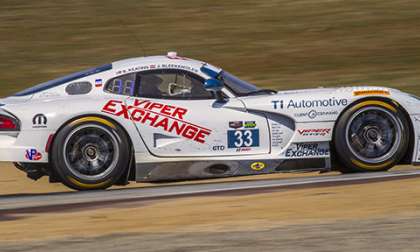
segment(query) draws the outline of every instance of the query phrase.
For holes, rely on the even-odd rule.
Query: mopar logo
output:
[[[46,116],[43,114],[38,114],[34,116],[32,122],[33,124],[33,128],[46,128],[47,122],[48,121]]]
[[[296,109],[309,108],[330,107],[339,107],[348,105],[348,100],[346,99],[338,99],[334,97],[328,99],[312,100],[297,100],[299,101],[291,100],[289,101],[286,107],[284,101],[272,101],[272,102],[274,109],[282,109],[285,107],[288,109]]]

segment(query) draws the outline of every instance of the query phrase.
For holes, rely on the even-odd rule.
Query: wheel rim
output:
[[[86,125],[83,125],[72,130],[65,140],[63,152],[66,165],[72,174],[80,179],[97,181],[107,177],[116,167],[117,165],[119,154],[119,148],[118,141],[114,134],[104,127],[96,124],[90,124]]]
[[[346,140],[351,152],[360,160],[366,163],[378,164],[386,161],[393,156],[398,150],[401,142],[402,132],[402,123],[396,116],[385,109],[377,107],[366,107],[353,114],[348,123],[346,129]]]

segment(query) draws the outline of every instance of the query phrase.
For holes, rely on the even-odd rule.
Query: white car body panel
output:
[[[173,131],[169,132],[162,127],[151,127],[149,121],[145,123],[135,122],[139,132],[152,154],[159,157],[179,157],[200,156],[204,157],[213,156],[227,156],[244,155],[265,154],[269,154],[269,134],[267,120],[264,116],[258,116],[246,112],[243,104],[240,100],[233,98],[228,101],[223,107],[217,108],[214,107],[214,100],[183,100],[171,101],[172,112],[177,108],[181,108],[188,112],[181,118],[177,118],[173,116],[167,116],[159,113],[152,116],[158,116],[160,120],[168,117],[170,124],[175,121],[181,125],[186,124],[187,126],[192,125],[191,127],[204,129],[203,142],[199,142],[182,136]],[[260,131],[259,138],[259,146],[245,152],[238,151],[238,148],[229,148],[223,140],[227,138],[227,133],[229,130],[229,123],[226,119],[227,117],[231,121],[251,121],[255,122],[257,126],[255,130]],[[168,104],[168,100],[156,99],[148,99],[151,103],[164,104]],[[130,98],[125,101],[129,105],[134,105],[134,98]],[[139,107],[145,107],[141,105]]]
[[[334,127],[341,113],[354,102],[370,97],[381,97],[389,99],[402,106],[409,116],[413,125],[414,145],[412,163],[420,162],[420,148],[419,144],[420,128],[420,101],[414,97],[394,89],[379,87],[361,87],[327,88],[286,91],[271,95],[260,95],[234,98],[231,91],[224,89],[228,101],[222,105],[214,100],[176,100],[129,97],[105,92],[103,84],[115,77],[129,73],[160,69],[180,69],[193,73],[205,79],[211,78],[199,69],[204,65],[219,73],[221,69],[202,62],[188,59],[170,58],[162,56],[135,58],[112,63],[112,69],[69,82],[28,96],[6,98],[1,100],[0,114],[10,113],[20,120],[21,129],[17,137],[0,133],[0,161],[35,163],[45,163],[49,161],[48,144],[49,138],[70,120],[83,116],[100,115],[115,121],[126,131],[133,145],[136,164],[179,162],[188,161],[247,160],[278,160],[322,158],[329,159],[331,154],[329,144],[332,140]],[[166,117],[169,123],[176,121],[205,131],[198,141],[174,131],[168,131],[168,126],[152,127],[150,123],[133,120],[132,113],[139,108],[143,111],[151,111],[161,119]],[[93,87],[91,93],[80,95],[68,95],[65,88],[72,82],[89,82],[95,84],[99,79],[101,84]],[[139,101],[172,106],[162,114],[162,108],[147,109]],[[131,118],[116,115],[112,110],[118,111],[122,105],[130,107]],[[48,121],[45,125],[34,125],[33,120],[38,113],[44,115]],[[40,153],[40,158],[36,160],[27,158],[28,151],[33,149]],[[187,111],[182,114],[172,114],[175,108],[182,108]],[[254,134],[258,134],[258,144],[253,146],[256,139]],[[240,139],[233,140],[229,136],[236,137],[241,134]],[[254,133],[248,138],[242,135]],[[241,121],[243,126],[235,129]],[[245,128],[244,123],[248,123],[249,128]],[[111,106],[110,101],[117,101]]]

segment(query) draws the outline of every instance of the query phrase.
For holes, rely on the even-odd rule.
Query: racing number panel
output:
[[[131,117],[148,148],[155,156],[166,157],[212,156],[227,156],[257,154],[268,154],[270,150],[270,139],[267,120],[265,116],[248,113],[244,111],[243,103],[236,99],[232,99],[221,107],[214,106],[215,100],[174,100],[139,98],[130,98],[125,101],[130,110]],[[122,104],[114,104],[118,107]]]

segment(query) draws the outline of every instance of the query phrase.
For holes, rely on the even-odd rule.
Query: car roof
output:
[[[124,70],[147,66],[150,69],[167,69],[165,68],[174,69],[186,69],[202,75],[208,75],[200,70],[203,65],[218,73],[223,70],[219,68],[202,61],[186,58],[177,56],[176,52],[169,52],[167,56],[155,56],[139,57],[120,60],[112,63],[71,74],[52,80],[30,87],[13,95],[14,96],[26,96],[50,89],[75,80],[94,75],[110,70],[114,70],[117,74],[119,70]]]
[[[209,68],[219,73],[222,69],[219,68],[202,61],[176,56],[172,57],[168,56],[146,56],[144,57],[138,57],[125,59],[113,62],[112,65],[113,69],[117,71],[123,69],[139,66],[147,66],[163,64],[175,64],[179,65],[188,66],[194,69],[199,70],[204,65]]]

